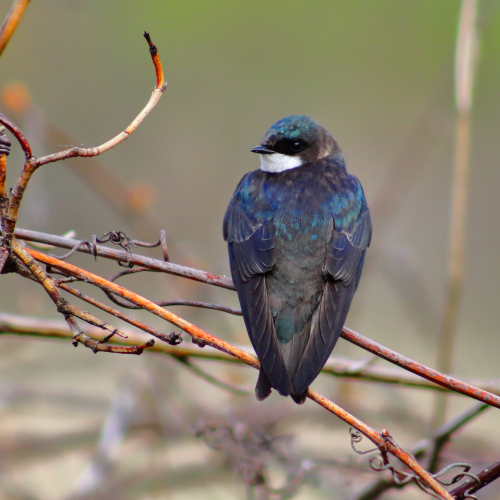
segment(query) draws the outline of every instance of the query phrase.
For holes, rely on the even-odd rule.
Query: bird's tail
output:
[[[270,395],[272,386],[267,376],[261,367],[259,375],[255,390],[255,393],[257,400],[261,401],[265,399]]]

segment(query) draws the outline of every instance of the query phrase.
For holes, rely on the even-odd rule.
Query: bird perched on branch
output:
[[[238,185],[225,214],[223,232],[228,245],[232,277],[237,291],[249,337],[261,363],[256,390],[257,399],[264,400],[274,387],[283,397],[290,395],[296,403],[303,404],[309,386],[321,371],[340,335],[354,294],[360,279],[366,251],[371,239],[371,220],[363,190],[358,180],[346,171],[344,158],[338,144],[326,129],[307,116],[293,115],[279,121],[269,129],[259,145],[250,151],[260,154],[261,168],[245,175]]]

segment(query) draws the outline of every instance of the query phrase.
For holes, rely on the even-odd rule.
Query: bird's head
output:
[[[272,126],[263,137],[260,146],[254,148],[250,151],[260,154],[261,162],[261,169],[267,172],[275,173],[299,167],[307,163],[318,160],[340,151],[337,143],[326,129],[310,118],[304,115],[292,115],[279,121]]]

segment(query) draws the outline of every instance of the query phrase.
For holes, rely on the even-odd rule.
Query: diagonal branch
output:
[[[500,397],[489,392],[439,372],[399,354],[345,327],[341,335],[346,340],[402,368],[441,386],[491,405],[500,408]],[[229,278],[219,276],[202,271],[159,260],[132,254],[130,260],[132,264],[148,268],[152,270],[165,272],[228,289],[234,289],[232,282]],[[67,248],[71,248],[80,241],[19,229],[15,234],[29,241],[37,241]],[[120,261],[127,261],[127,252],[119,251],[102,246],[97,246],[96,251],[98,255]],[[59,262],[59,269],[63,262],[36,251],[37,258],[46,263]],[[83,252],[90,253],[89,248],[81,248]],[[112,291],[109,287],[101,287],[105,290]]]
[[[467,396],[500,409],[500,397],[444,374],[410,359],[375,342],[355,332],[344,326],[341,336],[346,340],[392,363],[435,383]]]
[[[449,391],[446,387],[436,385],[431,382],[399,369],[387,367],[372,366],[357,370],[361,362],[338,357],[330,357],[321,373],[328,375],[354,381],[386,384],[430,390]],[[37,336],[45,338],[58,338],[71,339],[71,334],[67,331],[65,322],[20,316],[0,312],[0,333],[11,333],[15,334]],[[233,363],[242,363],[239,359],[216,350],[183,346],[171,347],[162,343],[157,343],[148,352],[162,353],[177,358],[185,359],[190,358],[210,360]],[[122,328],[121,331],[126,334],[127,338],[113,338],[110,342],[119,345],[130,346],[142,341],[142,337],[128,329]],[[170,336],[152,329],[146,325],[134,320],[133,325],[149,333],[153,331],[168,344],[172,341]],[[500,391],[499,385],[478,380],[475,384],[490,392]],[[93,337],[101,336],[102,331],[87,326],[84,331]],[[103,309],[117,317],[113,309]],[[249,349],[242,345],[243,350]]]
[[[463,500],[470,497],[466,496],[474,493],[500,477],[500,462],[496,462],[477,474],[476,475],[480,482],[478,485],[472,478],[468,480],[450,492],[453,498],[457,500]]]
[[[200,345],[208,345],[236,357],[255,368],[260,368],[260,363],[255,357],[228,343],[211,335],[194,325],[168,311],[163,309],[150,301],[118,285],[68,263],[43,254],[34,250],[28,250],[29,254],[34,258],[64,272],[103,289],[106,289],[138,305],[184,330]],[[379,448],[382,453],[390,453],[396,457],[412,470],[417,477],[440,498],[444,498],[448,500],[452,498],[434,478],[420,466],[416,460],[397,445],[388,431],[384,430],[379,433],[335,404],[309,388],[308,397],[366,436]]]
[[[15,0],[1,28],[0,29],[0,57],[10,40],[19,23],[30,0]]]
[[[462,429],[465,425],[484,412],[489,406],[482,404],[476,404],[458,416],[440,427],[428,438],[421,440],[412,447],[411,452],[413,456],[418,459],[422,458],[431,452],[433,456],[437,450],[441,450],[442,446],[457,432]],[[357,496],[355,500],[373,500],[377,498],[389,489],[397,488],[401,488],[405,485],[399,485],[390,480],[384,479],[380,479],[368,486]]]
[[[65,319],[73,334],[74,346],[79,342],[96,352],[101,351],[125,354],[141,354],[145,348],[150,347],[155,344],[153,339],[139,346],[125,347],[118,347],[107,345],[102,341],[97,341],[84,334],[76,322],[74,316],[80,317],[89,323],[104,329],[111,330],[110,335],[104,340],[106,341],[119,331],[89,314],[69,304],[60,293],[55,284],[53,279],[47,275],[42,268],[25,249],[21,247],[17,240],[13,240],[12,245],[12,249],[15,254],[29,270],[37,280],[43,287],[56,306],[58,311],[63,314]]]

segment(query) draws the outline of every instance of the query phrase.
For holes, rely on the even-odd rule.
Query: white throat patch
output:
[[[261,170],[272,173],[277,173],[296,168],[303,164],[303,160],[298,156],[289,156],[284,154],[278,153],[274,153],[272,154],[260,154],[261,164]]]

